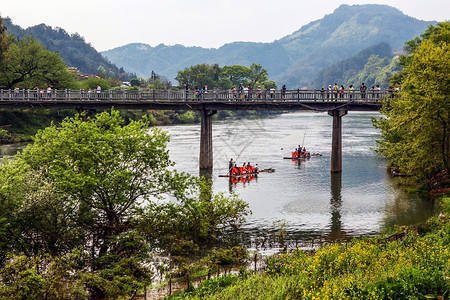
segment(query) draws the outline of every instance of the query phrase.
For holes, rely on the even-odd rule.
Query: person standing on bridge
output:
[[[188,97],[190,89],[190,85],[188,83],[185,87],[185,100],[188,100]]]
[[[19,98],[19,94],[20,90],[18,85],[16,85],[14,91],[14,96],[15,98]]]
[[[333,89],[333,92],[335,101],[337,101],[338,96],[339,86],[338,87],[337,83],[335,83],[332,89]]]
[[[51,99],[52,95],[52,89],[50,85],[48,85],[47,90],[47,98],[50,99]]]
[[[97,100],[100,100],[101,87],[98,83],[97,86],[96,90],[97,96]]]
[[[286,90],[286,86],[284,85],[283,84],[281,91],[281,96],[283,100],[285,97]]]
[[[345,89],[343,85],[341,85],[339,90],[340,94],[339,92],[339,98],[343,98],[342,99],[344,98]]]
[[[348,91],[349,89],[349,99],[351,100],[353,99],[353,95],[354,91],[353,85],[350,85]]]
[[[365,99],[366,97],[366,91],[367,89],[364,83],[362,83],[360,87],[361,99]]]
[[[36,85],[33,90],[35,91],[34,96],[34,98],[38,99],[39,95],[39,89],[38,85]]]
[[[238,99],[242,99],[243,96],[242,95],[243,89],[242,84],[239,84],[238,88],[237,86],[237,91]]]

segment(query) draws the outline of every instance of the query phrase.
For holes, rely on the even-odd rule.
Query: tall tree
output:
[[[4,64],[5,55],[9,45],[10,40],[7,34],[7,29],[1,16],[0,17],[0,69],[3,63]]]
[[[37,40],[28,36],[20,40],[10,44],[4,59],[4,63],[0,68],[0,88],[10,89],[19,84],[21,88],[32,88],[36,85],[43,87],[51,84],[55,88],[59,89],[72,88],[76,87],[76,82],[74,78],[69,72],[64,62],[57,53],[53,53],[44,48]]]
[[[207,64],[200,64],[186,68],[182,71],[178,71],[178,74],[175,79],[179,82],[179,84],[183,86],[188,84],[192,87],[198,86],[203,87],[206,83],[210,88],[214,88],[218,87],[218,83],[220,70],[219,66],[216,64],[211,65]]]
[[[96,253],[101,256],[110,250],[109,238],[126,230],[126,222],[140,211],[142,201],[157,197],[164,193],[171,193],[182,198],[187,177],[167,169],[172,165],[165,146],[168,141],[168,136],[156,128],[147,131],[148,123],[145,119],[134,121],[125,126],[117,110],[110,113],[105,112],[85,122],[80,116],[64,121],[60,127],[53,126],[45,129],[36,135],[34,144],[27,147],[18,157],[52,183],[61,191],[71,196],[69,200],[77,207],[82,218],[78,222],[93,232],[93,244],[98,246]]]
[[[383,111],[387,118],[383,118],[374,123],[382,130],[383,140],[379,142],[378,151],[388,157],[391,163],[407,174],[416,175],[419,180],[431,180],[436,174],[443,170],[450,174],[450,102],[448,98],[450,94],[450,43],[450,27],[448,22],[429,30],[433,32],[416,47],[405,65],[401,83],[402,90],[397,99],[392,99]]]
[[[268,81],[268,73],[266,69],[265,69],[259,64],[252,63],[250,66],[251,74],[250,73],[250,78],[251,82],[250,83],[254,86],[256,86],[258,84],[264,83],[264,82]]]

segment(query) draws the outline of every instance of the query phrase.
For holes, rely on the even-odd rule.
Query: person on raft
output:
[[[231,175],[231,171],[234,165],[233,158],[231,158],[229,162],[229,167],[228,171],[229,175]]]
[[[229,175],[232,176],[250,174],[257,173],[258,169],[258,165],[256,163],[256,167],[251,166],[250,162],[247,163],[247,164],[244,162],[242,167],[237,167],[236,163],[230,167],[229,171]]]

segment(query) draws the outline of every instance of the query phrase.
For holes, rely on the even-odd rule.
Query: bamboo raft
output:
[[[229,174],[223,175],[219,175],[219,177],[226,177],[230,178],[231,177],[236,178],[243,177],[252,176],[256,175],[260,173],[271,173],[275,172],[275,169],[271,168],[267,168],[269,169],[258,170],[260,171],[250,173],[246,173],[237,175],[227,175]]]
[[[312,157],[319,157],[323,155],[319,153],[314,153],[307,156],[297,157],[283,157],[283,159],[294,159],[292,160],[304,159]]]

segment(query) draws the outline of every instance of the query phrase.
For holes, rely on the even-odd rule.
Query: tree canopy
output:
[[[450,175],[450,102],[448,98],[450,91],[450,38],[450,22],[445,22],[429,28],[420,41],[416,39],[407,43],[411,52],[410,56],[403,60],[404,66],[401,79],[401,90],[398,98],[392,100],[382,109],[386,117],[379,119],[375,123],[382,131],[383,140],[379,141],[378,151],[389,158],[391,163],[401,171],[410,175],[415,175],[418,180],[426,180],[429,184],[438,173],[445,171]]]
[[[46,49],[34,38],[27,36],[20,40],[15,40],[9,44],[8,48],[5,53],[3,63],[0,67],[0,88],[10,89],[17,85],[21,88],[32,88],[37,85],[43,87],[50,85],[58,89],[73,88],[77,87],[75,79],[69,72],[64,62],[57,53],[50,52]]]
[[[9,45],[10,39],[7,34],[7,28],[6,28],[3,20],[0,15],[0,68],[4,62],[4,58]]]
[[[29,145],[12,159],[4,159],[0,165],[0,265],[15,262],[8,259],[8,253],[37,257],[43,253],[61,257],[82,251],[84,257],[77,264],[82,272],[82,277],[78,269],[68,269],[90,292],[93,297],[116,297],[129,294],[151,281],[151,272],[148,267],[151,252],[178,255],[189,254],[217,239],[225,240],[229,230],[238,228],[247,213],[248,204],[234,197],[201,193],[208,186],[200,180],[175,170],[166,147],[170,137],[158,128],[150,128],[150,121],[144,117],[137,121],[130,121],[127,126],[117,110],[98,114],[92,118],[81,115],[66,119],[59,125],[53,125],[39,132],[35,137],[35,142]]]
[[[249,67],[238,65],[220,67],[216,64],[212,65],[204,64],[195,65],[178,72],[176,79],[178,81],[180,86],[189,85],[193,87],[197,86],[202,87],[207,84],[209,88],[229,89],[240,84],[245,85],[251,84],[253,86],[259,85],[266,88],[276,87],[275,82],[268,80],[268,71],[258,64],[252,63]]]

